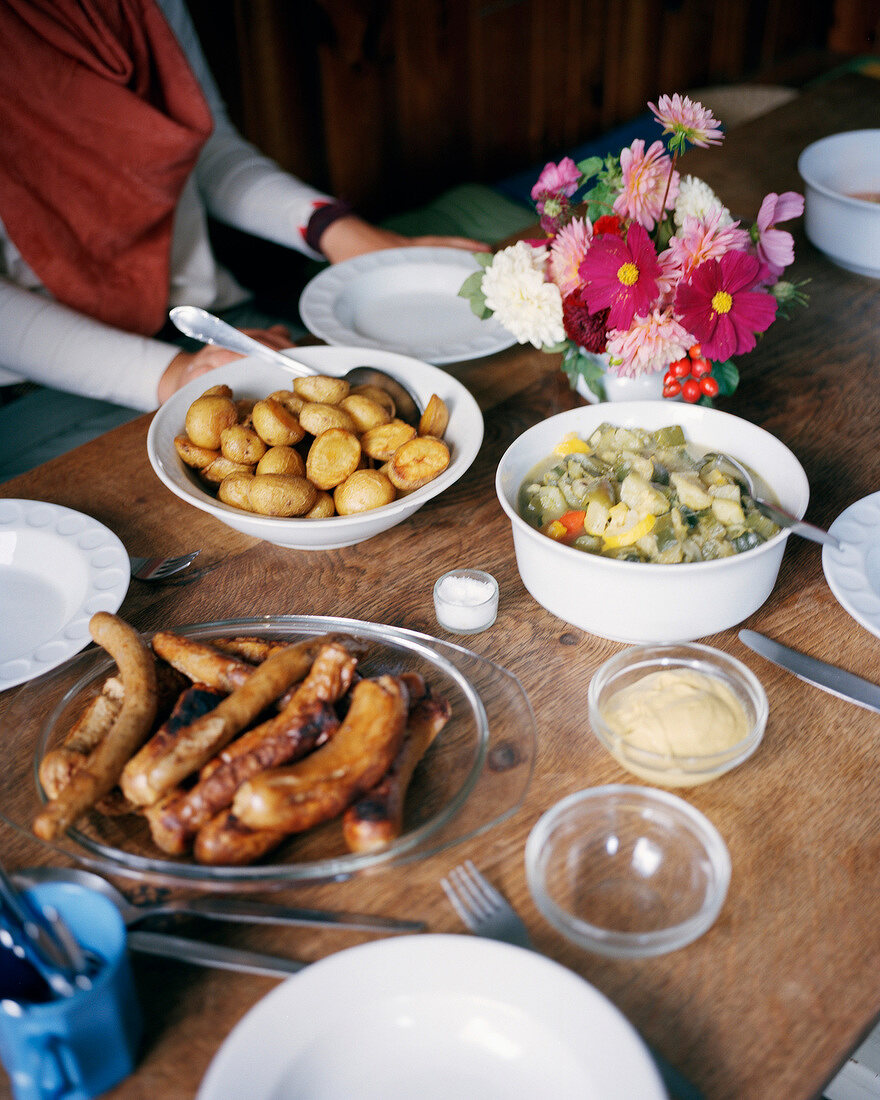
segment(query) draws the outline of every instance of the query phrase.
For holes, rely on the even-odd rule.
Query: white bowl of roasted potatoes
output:
[[[238,359],[197,379],[173,395],[156,413],[147,436],[148,457],[158,477],[174,494],[240,532],[289,548],[310,550],[331,549],[360,543],[403,521],[461,477],[474,461],[482,442],[484,426],[481,412],[470,392],[449,374],[428,364],[400,354],[355,348],[318,346],[292,348],[289,354],[318,373],[310,377],[257,358]],[[341,376],[359,365],[376,366],[406,384],[423,412],[415,426],[400,419],[388,394],[351,386]]]

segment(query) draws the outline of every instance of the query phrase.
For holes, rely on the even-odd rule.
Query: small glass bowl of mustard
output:
[[[689,787],[717,778],[738,765],[754,753],[763,738],[768,716],[768,699],[760,682],[745,665],[722,651],[696,643],[634,646],[620,652],[603,664],[592,677],[588,692],[589,721],[598,740],[625,769],[644,781],[667,787]]]

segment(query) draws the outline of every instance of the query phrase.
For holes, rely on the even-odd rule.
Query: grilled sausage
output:
[[[351,704],[340,728],[329,742],[296,764],[263,772],[240,787],[233,801],[233,812],[242,823],[252,828],[299,832],[342,812],[352,800],[375,784],[389,768],[401,744],[408,712],[408,692],[402,680],[389,676],[360,680],[350,692]]]
[[[90,631],[94,640],[115,659],[123,685],[125,699],[113,724],[83,764],[75,770],[68,784],[45,807],[32,824],[35,834],[45,840],[55,839],[115,786],[126,763],[149,735],[157,710],[156,668],[154,655],[135,630],[118,617],[106,612],[98,612],[90,619]]]
[[[321,643],[314,639],[285,647],[275,652],[253,671],[244,683],[220,702],[214,710],[181,729],[173,739],[152,739],[128,762],[122,773],[120,784],[126,797],[137,806],[151,806],[178,784],[200,768],[261,714],[293,683],[303,678],[313,662]]]
[[[197,861],[204,864],[237,866],[246,865],[254,862],[282,843],[288,834],[283,831],[264,829],[252,829],[242,824],[229,809],[219,813],[200,829],[195,839],[194,854]]]
[[[385,848],[402,833],[405,798],[414,770],[436,737],[449,720],[451,708],[447,700],[425,695],[410,711],[403,742],[389,770],[379,783],[349,807],[343,816],[343,834],[347,847],[354,852],[369,852]]]

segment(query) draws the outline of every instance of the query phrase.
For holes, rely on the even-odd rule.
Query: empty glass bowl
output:
[[[761,683],[744,664],[720,650],[696,643],[635,646],[621,651],[604,663],[593,675],[588,690],[589,722],[597,738],[622,766],[642,780],[670,787],[688,787],[716,778],[751,757],[763,738],[768,716],[768,701]],[[608,710],[617,693],[636,684],[653,673],[670,672],[699,677],[688,691],[680,682],[675,690],[685,694],[657,694],[642,702],[638,720],[631,719],[628,724],[609,718]],[[727,736],[734,729],[731,708],[740,707],[742,727],[739,734]],[[700,690],[703,685],[712,685],[721,694],[706,706],[708,692]]]
[[[717,829],[698,810],[668,791],[625,785],[607,785],[580,791],[560,801],[541,817],[528,836],[525,853],[527,881],[535,903],[544,917],[569,940],[596,954],[618,958],[649,957],[682,948],[703,934],[717,918],[726,897],[731,871],[729,852]]]

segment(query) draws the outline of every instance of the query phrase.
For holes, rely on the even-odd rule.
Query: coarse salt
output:
[[[434,594],[435,608],[439,624],[451,632],[462,633],[475,633],[491,626],[497,616],[498,587],[492,575],[476,570],[459,570],[445,574],[435,583]]]

